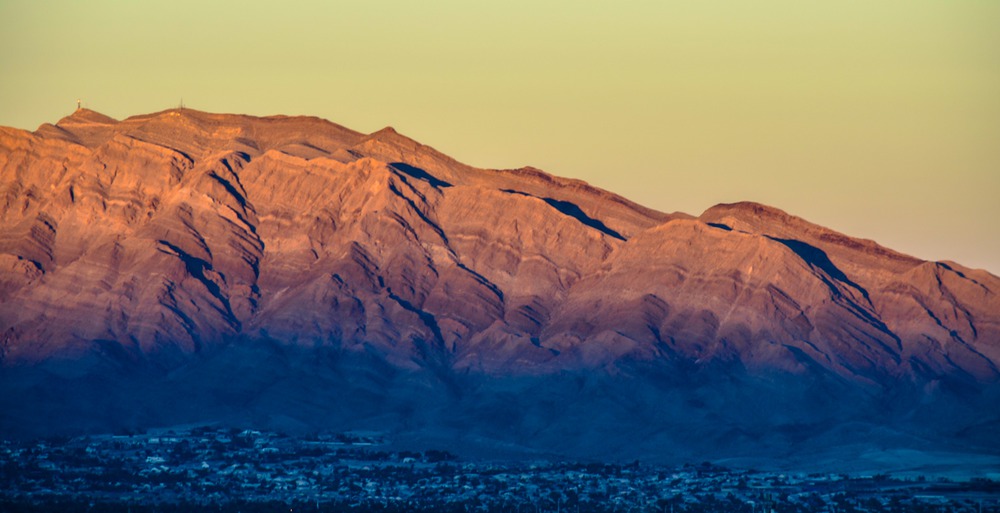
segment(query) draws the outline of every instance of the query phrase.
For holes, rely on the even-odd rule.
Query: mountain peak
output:
[[[420,146],[420,143],[400,133],[393,126],[386,126],[366,136],[365,140],[392,145],[404,145],[407,147],[414,148]]]
[[[751,201],[741,201],[733,203],[723,203],[717,204],[707,209],[703,212],[702,217],[708,218],[723,215],[733,215],[745,220],[754,219],[773,218],[788,219],[793,217],[781,209],[771,206]]]
[[[93,110],[81,107],[77,109],[70,115],[63,118],[56,123],[57,126],[88,124],[109,125],[119,123],[116,119]]]
[[[394,127],[390,126],[386,126],[370,134],[371,137],[380,136],[400,135],[398,131]]]
[[[868,265],[874,265],[897,272],[903,272],[924,262],[923,260],[886,248],[871,240],[851,237],[826,227],[818,225],[774,207],[750,201],[714,205],[701,214],[698,219],[709,224],[726,227],[737,231],[758,234],[781,240],[790,238],[803,241],[832,254],[836,254],[850,262],[863,261]]]

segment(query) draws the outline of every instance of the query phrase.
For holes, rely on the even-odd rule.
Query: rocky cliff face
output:
[[[86,109],[33,132],[0,128],[0,384],[5,390],[0,428],[14,433],[46,431],[54,414],[63,428],[96,429],[208,420],[314,427],[375,427],[432,437],[449,431],[517,446],[576,454],[598,453],[596,439],[619,453],[639,434],[661,453],[702,440],[738,453],[750,445],[780,446],[832,437],[852,421],[952,444],[984,444],[982,433],[996,427],[1000,353],[1000,278],[950,262],[926,262],[809,223],[771,207],[750,203],[719,205],[696,217],[656,212],[578,181],[557,178],[534,169],[482,170],[463,165],[388,128],[365,135],[316,118],[235,116],[173,110],[116,121]]]

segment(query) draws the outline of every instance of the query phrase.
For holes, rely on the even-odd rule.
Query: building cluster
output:
[[[806,475],[732,470],[705,463],[673,468],[642,464],[462,462],[445,450],[390,451],[379,436],[353,433],[306,437],[291,437],[269,432],[228,430],[204,427],[151,434],[112,435],[29,442],[0,442],[0,511],[71,510],[74,504],[111,511],[113,504],[131,511],[282,511],[426,511],[595,512],[599,511],[668,512],[722,511],[733,512],[1000,512],[1000,482],[982,479],[959,482],[923,478],[902,480],[886,476]]]

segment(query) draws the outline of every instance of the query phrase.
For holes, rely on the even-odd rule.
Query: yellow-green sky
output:
[[[90,1],[0,0],[0,124],[32,129],[71,113],[79,96],[91,108],[118,118],[175,107],[181,99],[192,108],[220,112],[317,115],[366,133],[387,125],[470,164],[483,167],[536,166],[555,174],[580,178],[655,208],[697,214],[714,203],[751,200],[770,204],[818,223],[927,259],[950,259],[1000,274],[1000,2],[994,0],[682,1],[379,1]]]

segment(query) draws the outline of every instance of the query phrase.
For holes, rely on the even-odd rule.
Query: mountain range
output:
[[[1000,455],[1000,277],[951,262],[929,262],[816,225],[773,207],[749,202],[715,205],[698,216],[659,212],[590,185],[530,168],[494,170],[469,167],[388,127],[366,135],[315,117],[223,115],[180,108],[118,120],[81,108],[70,116],[32,132],[0,127],[0,436],[41,436],[211,422],[289,430],[378,430],[405,444],[444,444],[478,455],[556,455],[583,458],[728,459],[822,454],[845,460],[874,450]]]

